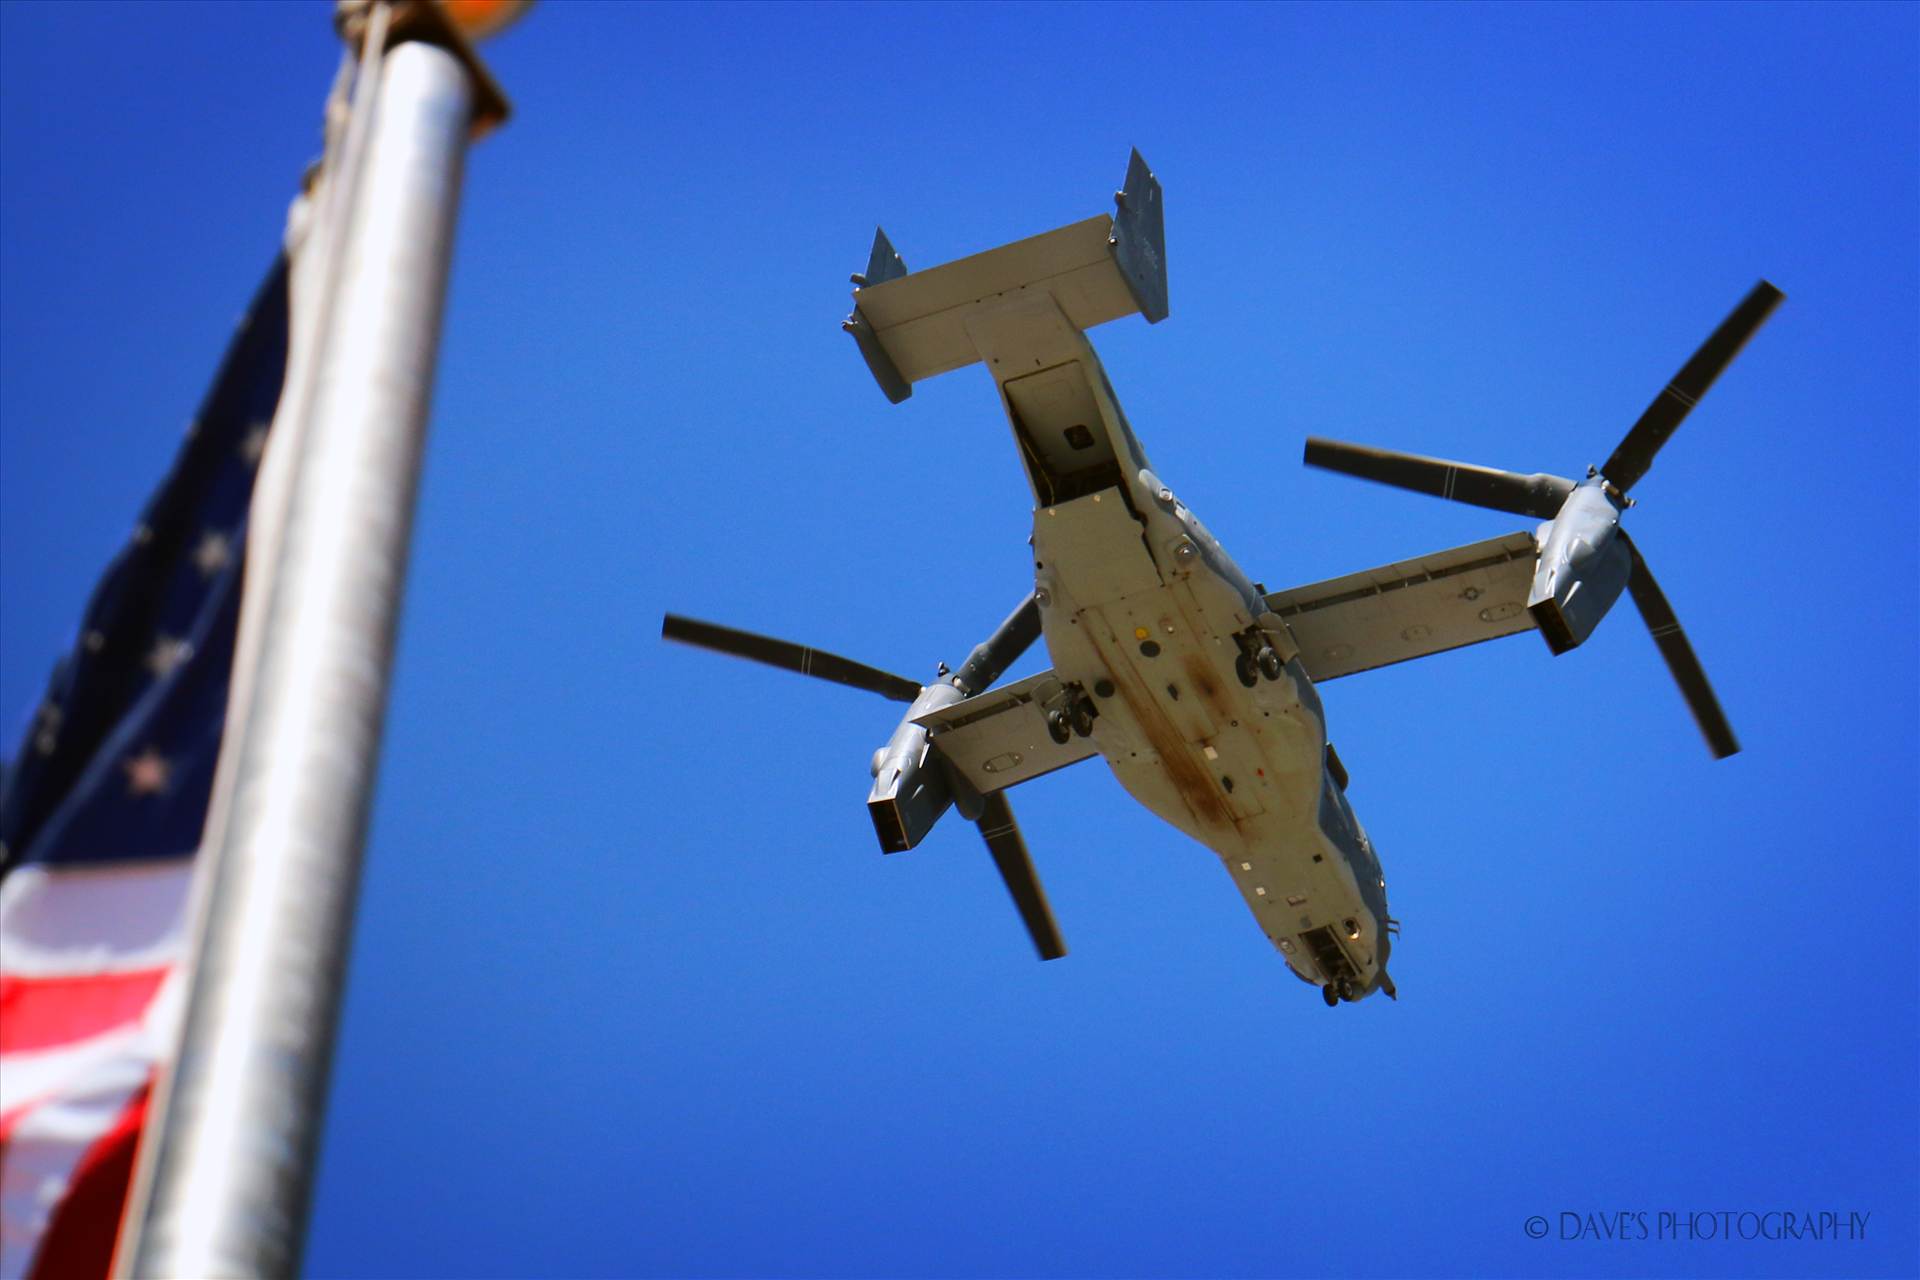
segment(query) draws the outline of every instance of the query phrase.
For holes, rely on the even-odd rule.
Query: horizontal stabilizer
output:
[[[1071,324],[1081,331],[1138,311],[1152,323],[1167,316],[1163,204],[1159,184],[1135,150],[1124,189],[1116,194],[1118,217],[1105,214],[919,272],[908,273],[884,235],[877,236],[868,271],[855,279],[854,310],[842,326],[853,335],[876,380],[895,403],[910,395],[913,383],[981,360],[965,324],[968,314],[978,307],[1020,293],[1050,294]]]
[[[1310,679],[1319,682],[1531,629],[1534,623],[1526,607],[1538,551],[1532,535],[1524,531],[1269,595],[1267,605],[1289,625]]]

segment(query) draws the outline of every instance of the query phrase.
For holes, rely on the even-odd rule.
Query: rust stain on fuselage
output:
[[[1222,686],[1216,672],[1203,653],[1189,653],[1182,662],[1191,687],[1213,715],[1216,725],[1224,729],[1237,721],[1237,711],[1223,695]]]
[[[1238,824],[1212,775],[1196,760],[1192,746],[1153,695],[1132,662],[1108,645],[1104,621],[1086,627],[1087,635],[1118,682],[1118,690],[1152,749],[1159,757],[1162,768],[1200,827],[1233,834]],[[1213,696],[1206,699],[1211,704],[1218,697],[1218,681],[1212,681]],[[1195,676],[1191,661],[1186,668],[1190,677]],[[1204,668],[1204,657],[1196,655]]]

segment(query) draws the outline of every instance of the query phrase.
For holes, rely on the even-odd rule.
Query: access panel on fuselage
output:
[[[1160,575],[1142,537],[1142,527],[1119,489],[1108,489],[1065,503],[1039,507],[1035,510],[1033,544],[1037,585],[1071,611],[1160,587]],[[1043,626],[1048,629],[1050,650],[1057,609],[1043,609]]]
[[[1038,491],[1049,504],[1059,504],[1120,485],[1121,479],[1113,440],[1101,413],[1083,360],[1071,360],[1003,382],[1009,412]]]

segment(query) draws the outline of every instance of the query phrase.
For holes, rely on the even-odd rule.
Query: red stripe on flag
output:
[[[0,976],[0,1055],[49,1049],[89,1039],[139,1019],[169,971],[166,966],[118,973],[53,977]]]
[[[43,1237],[26,1280],[104,1280],[108,1273],[130,1182],[139,1133],[146,1115],[150,1085],[140,1087],[124,1108],[113,1126],[92,1145],[75,1169],[64,1196]]]
[[[6,1147],[14,1129],[36,1104],[37,1099],[17,1106],[11,1110],[0,1114],[0,1161],[4,1160]]]

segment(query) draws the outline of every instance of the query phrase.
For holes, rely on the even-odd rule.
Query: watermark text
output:
[[[1533,1215],[1524,1220],[1523,1229],[1528,1238],[1605,1242],[1666,1241],[1694,1242],[1769,1241],[1865,1241],[1871,1212],[1788,1210],[1619,1210],[1596,1212],[1564,1210],[1552,1215]]]

